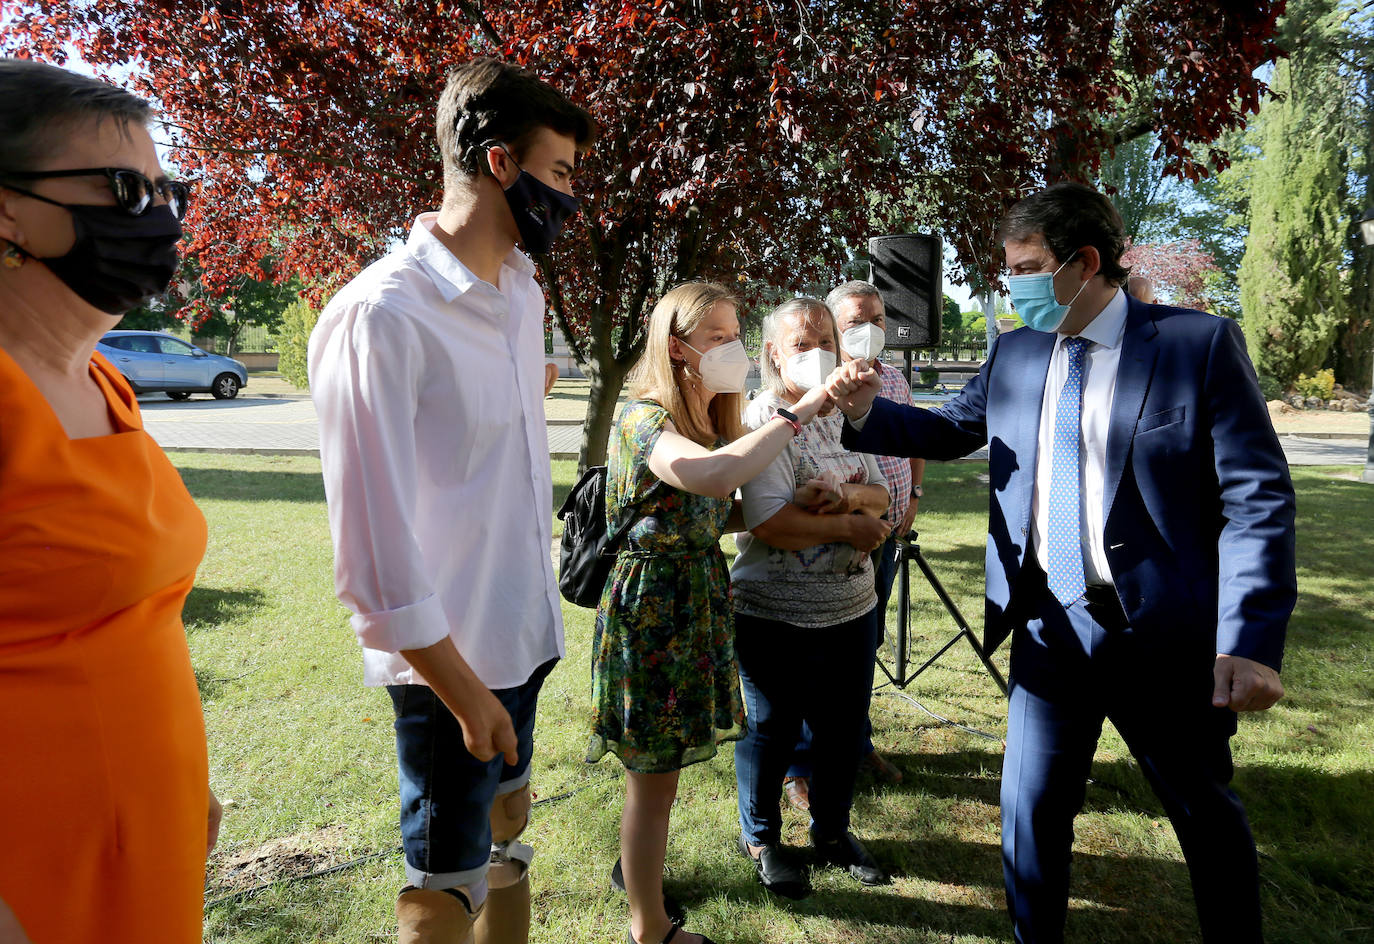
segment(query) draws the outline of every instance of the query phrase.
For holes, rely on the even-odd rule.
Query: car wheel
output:
[[[212,384],[212,395],[217,399],[231,399],[235,398],[240,388],[240,381],[236,376],[230,373],[224,373],[216,377]]]
[[[168,391],[167,395],[171,400],[178,401],[184,401],[190,398],[191,394],[192,393],[183,391],[179,392]]]

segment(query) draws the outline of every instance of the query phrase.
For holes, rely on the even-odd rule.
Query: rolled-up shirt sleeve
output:
[[[319,420],[322,468],[335,555],[335,580],[338,597],[352,612],[351,625],[366,648],[389,652],[425,648],[449,636],[450,626],[415,539],[417,460],[415,424],[425,351],[412,326],[405,319],[389,318],[385,307],[362,304],[324,313],[309,346],[309,371],[312,395]]]

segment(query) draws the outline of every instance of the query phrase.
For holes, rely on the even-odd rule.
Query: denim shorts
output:
[[[467,751],[459,723],[430,687],[422,685],[386,686],[394,705],[400,803],[400,820],[408,883],[414,887],[440,889],[474,885],[486,876],[491,850],[490,810],[496,797],[518,790],[529,782],[537,696],[556,659],[541,665],[522,686],[492,691],[511,716],[518,743],[518,763],[509,766],[500,755],[489,761],[480,761]]]

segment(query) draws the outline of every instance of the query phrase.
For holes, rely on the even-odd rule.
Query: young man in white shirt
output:
[[[528,936],[530,847],[515,840],[527,825],[535,702],[542,681],[563,652],[561,616],[550,555],[552,486],[544,418],[543,297],[525,253],[547,251],[564,220],[578,210],[570,182],[578,154],[593,143],[596,127],[587,112],[522,69],[481,58],[452,71],[438,107],[437,137],[445,169],[441,210],[418,217],[405,244],[355,277],[325,308],[310,341],[311,391],[319,414],[322,462],[335,550],[336,587],[364,649],[365,684],[386,686],[394,704],[406,879],[396,905],[401,944],[465,940],[474,929],[483,943],[525,942]]]

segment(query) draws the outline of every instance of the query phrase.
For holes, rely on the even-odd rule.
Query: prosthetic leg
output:
[[[489,867],[485,879],[474,885],[447,889],[426,889],[407,886],[398,896],[396,907],[400,944],[527,944],[530,923],[530,895],[527,877],[534,850],[517,839],[526,828],[532,803],[528,784],[494,799],[490,817],[493,840]]]
[[[467,944],[471,939],[471,933],[476,919],[482,913],[487,890],[485,881],[476,888],[462,887],[451,889],[426,889],[407,886],[398,895],[396,906],[399,944]]]
[[[527,827],[532,803],[528,783],[511,792],[496,797],[491,811],[492,849],[487,881],[490,889],[485,906],[475,920],[474,933],[475,944],[526,944],[529,934],[531,905],[528,875],[534,848],[517,840]]]

